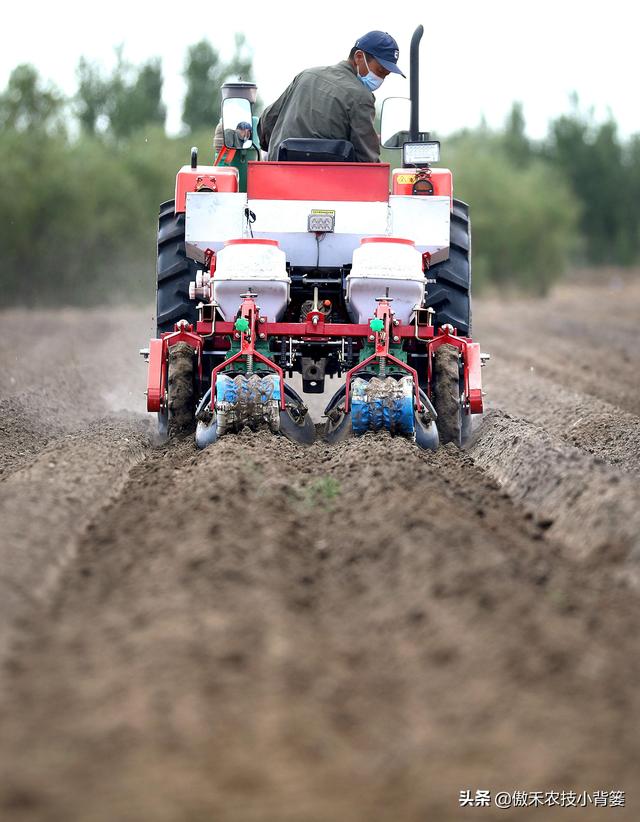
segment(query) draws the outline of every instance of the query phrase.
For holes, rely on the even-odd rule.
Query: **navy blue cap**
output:
[[[399,56],[399,50],[397,42],[392,36],[385,32],[375,30],[367,33],[357,40],[354,47],[363,51],[369,54],[377,60],[384,68],[393,73],[397,73],[404,77],[406,77],[397,65],[397,61]]]
[[[241,123],[240,121],[236,127],[236,129],[252,130],[252,126],[249,122],[243,121]]]

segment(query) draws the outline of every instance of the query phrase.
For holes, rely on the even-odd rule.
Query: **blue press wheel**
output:
[[[353,431],[357,435],[370,431],[378,431],[385,430],[391,433],[406,436],[413,436],[415,429],[415,418],[414,407],[415,403],[413,378],[409,376],[402,376],[398,379],[392,376],[381,378],[375,376],[368,380],[357,377],[351,382],[351,414]]]

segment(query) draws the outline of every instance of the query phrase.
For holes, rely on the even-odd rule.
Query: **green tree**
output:
[[[626,171],[624,189],[622,193],[622,210],[625,229],[625,235],[628,239],[629,246],[625,253],[625,257],[635,263],[640,262],[640,211],[638,207],[640,200],[640,134],[635,134],[630,139],[624,153],[624,163]]]
[[[546,148],[547,155],[555,166],[565,174],[582,206],[581,229],[586,241],[587,261],[596,264],[611,262],[621,264],[633,263],[640,251],[638,237],[637,201],[633,201],[632,192],[636,161],[632,151],[626,151],[619,138],[617,125],[610,115],[604,123],[596,124],[593,111],[581,112],[578,99],[574,94],[571,112],[552,121]]]
[[[117,64],[110,76],[104,76],[96,66],[81,58],[77,73],[79,86],[76,98],[78,117],[85,132],[91,134],[106,132],[118,139],[128,138],[138,130],[152,126],[165,126],[166,108],[162,101],[162,87],[163,83],[161,61],[156,57],[138,66],[134,66],[123,58],[122,47],[117,52]]]
[[[31,64],[21,64],[14,69],[10,76],[7,87],[0,95],[0,129],[10,129],[20,133],[38,131],[62,130],[62,117],[65,101],[63,97],[53,86],[44,84],[40,78],[36,69]]]
[[[491,284],[504,288],[520,289],[539,295],[546,293],[553,282],[562,276],[575,250],[577,240],[576,223],[579,209],[576,199],[561,176],[545,160],[533,158],[526,166],[515,162],[505,149],[503,135],[478,130],[449,138],[443,146],[443,158],[454,171],[454,185],[456,196],[471,204],[474,282],[476,286]]]
[[[142,128],[155,125],[163,127],[166,119],[166,110],[161,97],[163,80],[160,58],[154,58],[138,67],[134,67],[120,59],[111,82],[107,104],[107,114],[109,118],[111,131],[117,138],[125,138]]]
[[[76,73],[78,84],[78,89],[75,99],[77,117],[84,132],[93,136],[99,129],[99,121],[102,116],[106,119],[106,112],[107,100],[109,92],[107,79],[103,77],[99,68],[85,58],[81,56]]]
[[[532,156],[532,147],[529,139],[526,134],[526,125],[522,102],[514,102],[510,112],[506,119],[503,138],[503,142],[507,153],[514,162],[522,165],[528,163]]]
[[[221,61],[219,54],[207,40],[203,40],[188,49],[184,75],[187,85],[183,108],[182,120],[191,132],[204,128],[212,130],[220,119],[221,105],[220,87],[228,80],[235,79],[250,80],[252,73],[252,56],[247,51],[245,37],[236,33],[234,55],[228,63]]]

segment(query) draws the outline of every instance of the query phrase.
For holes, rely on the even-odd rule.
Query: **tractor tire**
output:
[[[169,348],[168,357],[167,392],[167,427],[169,436],[191,431],[195,428],[195,403],[196,399],[195,384],[195,358],[193,348],[185,343],[177,343]]]
[[[461,447],[467,442],[471,431],[471,415],[464,411],[462,403],[462,390],[458,349],[451,345],[442,345],[436,351],[433,358],[433,383],[432,402],[437,414],[437,427],[441,444],[452,442]]]
[[[189,283],[196,279],[197,263],[187,258],[185,247],[185,226],[186,218],[184,213],[175,213],[175,200],[169,200],[160,206],[157,242],[157,335],[174,330],[175,323],[182,318],[195,325],[197,321],[196,303],[189,299]]]
[[[431,266],[428,272],[428,278],[435,281],[428,284],[427,291],[427,306],[433,308],[436,313],[434,321],[437,328],[449,323],[456,328],[460,336],[471,336],[471,301],[470,297],[471,281],[471,228],[468,205],[454,198],[450,224],[450,240],[449,259]]]

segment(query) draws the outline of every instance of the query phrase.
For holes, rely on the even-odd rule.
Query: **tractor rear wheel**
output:
[[[430,280],[436,280],[427,286],[427,305],[436,311],[434,321],[437,328],[449,323],[457,329],[459,336],[471,336],[471,303],[470,299],[471,279],[471,228],[468,205],[461,201],[454,199],[450,223],[450,240],[449,259],[431,266],[427,275]]]
[[[157,334],[173,331],[175,322],[184,319],[195,325],[197,318],[196,303],[189,299],[189,283],[196,278],[197,264],[186,256],[185,241],[185,213],[175,213],[175,200],[169,200],[160,206],[157,242]]]
[[[463,407],[463,390],[458,349],[452,345],[442,345],[435,351],[433,359],[433,385],[432,400],[437,416],[437,426],[441,444],[452,442],[461,447],[468,441],[471,431],[471,416]]]
[[[167,427],[169,436],[193,430],[195,426],[195,357],[193,348],[185,343],[178,343],[169,347],[168,356],[167,397]]]

